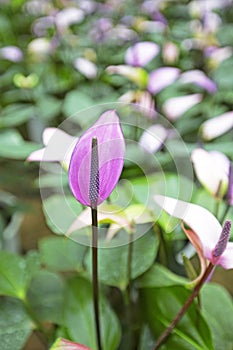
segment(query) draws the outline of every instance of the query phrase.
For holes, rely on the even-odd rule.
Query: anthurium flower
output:
[[[72,193],[77,200],[84,205],[92,207],[94,200],[96,205],[98,205],[104,201],[110,194],[118,182],[123,167],[125,148],[125,143],[118,116],[114,110],[109,110],[104,112],[94,125],[81,136],[76,145],[72,154],[69,169],[69,182]]]
[[[58,338],[55,343],[54,343],[50,349],[51,350],[89,350],[91,349],[83,345],[73,342],[70,341],[62,338]]]
[[[215,82],[214,82],[204,74],[205,73],[199,70],[191,70],[186,72],[185,72],[181,75],[180,80],[183,83],[190,83],[194,84],[203,88],[210,93],[214,93],[217,91],[217,87]]]
[[[46,128],[43,133],[42,138],[43,138],[43,142],[46,147],[40,149],[33,152],[28,156],[27,161],[34,162],[34,161],[47,162],[59,162],[63,165],[66,170],[68,170],[70,160],[72,152],[78,139],[77,137],[74,137],[59,129],[55,128]]]
[[[178,68],[172,67],[161,67],[151,72],[149,77],[148,86],[148,91],[152,93],[152,94],[156,94],[171,84],[178,78],[180,71]]]
[[[157,204],[170,215],[180,219],[190,228],[183,228],[188,238],[195,248],[199,256],[201,264],[202,272],[203,273],[207,265],[208,261],[215,265],[220,265],[225,269],[233,269],[233,242],[229,242],[231,222],[227,220],[223,226],[223,228],[213,214],[206,209],[200,206],[182,201],[174,198],[157,195],[154,198]]]
[[[139,140],[139,142],[140,146],[144,148],[147,152],[152,153],[153,153],[157,151],[161,148],[169,134],[169,131],[161,125],[160,124],[156,124],[151,126],[147,129],[144,131]]]
[[[169,120],[174,121],[181,117],[183,114],[195,105],[202,101],[202,95],[200,94],[193,94],[191,95],[190,95],[175,97],[169,99],[164,103],[162,108],[164,113]]]
[[[217,151],[212,151],[208,152],[203,149],[199,148],[200,149],[196,149],[192,152],[191,159],[194,165],[195,172],[198,179],[203,186],[213,195],[221,199],[226,193],[228,187],[229,179],[229,172],[230,162],[228,158],[222,153]]]
[[[222,135],[227,132],[233,128],[233,111],[231,111],[210,119],[203,123],[201,127],[201,132],[203,139],[209,141]]]
[[[97,69],[96,65],[92,62],[85,58],[79,57],[81,58],[77,58],[74,62],[74,67],[83,74],[86,78],[90,79],[94,79],[97,75],[98,72]]]
[[[146,65],[159,53],[160,49],[158,45],[152,42],[146,41],[144,42],[140,42],[128,48],[126,52],[125,59],[126,64],[133,66],[140,67],[142,67]]]
[[[115,66],[111,66],[107,67],[106,71],[110,74],[118,74],[123,76],[127,78],[142,88],[145,88],[147,84],[148,76],[147,72],[142,68],[138,67],[134,67],[126,65],[117,65]]]
[[[130,205],[126,209],[116,205],[101,203],[98,208],[98,223],[101,224],[107,223],[111,225],[110,226],[107,232],[106,238],[109,240],[121,229],[125,229],[128,233],[132,233],[134,228],[134,224],[142,224],[154,221],[154,217],[150,211],[141,204]],[[74,232],[86,227],[91,226],[92,222],[91,217],[91,208],[86,208],[75,220],[72,224],[68,230],[67,235],[69,236]]]
[[[155,109],[155,103],[153,98],[151,94],[147,91],[143,91],[139,90],[140,91],[134,91],[130,90],[123,95],[119,98],[119,102],[126,103],[131,103],[133,108],[137,111],[141,112],[143,116],[145,116],[149,118],[150,119],[154,118],[158,115]]]

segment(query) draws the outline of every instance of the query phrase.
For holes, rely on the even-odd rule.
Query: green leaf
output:
[[[125,290],[129,282],[128,277],[128,266],[129,244],[125,244],[117,247],[107,247],[99,249],[99,278],[102,283],[120,288],[121,290]],[[158,249],[158,239],[152,231],[145,234],[133,242],[132,269],[132,280],[144,273],[153,263],[156,257]],[[87,266],[90,272],[91,270],[91,258],[89,253],[86,259]],[[130,235],[125,232],[125,233],[130,239]]]
[[[56,324],[62,324],[63,317],[62,313],[62,309],[64,301],[64,283],[62,279],[57,275],[53,273],[47,271],[41,270],[36,273],[33,277],[27,293],[27,300],[35,315],[38,320],[42,322],[45,321],[52,322]]]
[[[190,294],[184,286],[170,286],[169,287],[151,288],[146,288],[142,290],[141,295],[142,306],[148,322],[155,339],[157,339],[170,324],[182,307]],[[205,320],[199,311],[196,303],[194,302],[188,309],[171,334],[163,347],[163,350],[179,349],[180,350],[214,350],[210,330]]]
[[[80,91],[74,90],[66,94],[62,109],[66,117],[70,117],[79,112],[88,108],[89,107],[93,106],[94,102],[88,95]],[[81,117],[85,119],[85,115]]]
[[[233,340],[232,326],[233,322],[233,305],[232,298],[224,288],[219,285],[208,283],[204,287],[201,293],[202,312],[207,321],[212,332],[215,350],[232,350]]]
[[[0,251],[0,295],[12,296],[24,300],[25,298],[26,292],[31,276],[30,269],[28,266],[27,261],[23,258],[19,256],[6,251]]]
[[[14,104],[9,106],[8,106],[1,112],[0,123],[0,128],[4,128],[8,127],[17,126],[22,124],[29,120],[31,118],[35,116],[35,107],[31,105],[18,104]]]
[[[187,279],[186,279],[175,274],[163,266],[157,263],[156,263],[144,274],[140,277],[138,278],[137,282],[138,288],[142,288],[167,287],[177,285],[185,285],[188,283]]]
[[[43,201],[43,209],[46,219],[47,224],[54,233],[61,234],[65,234],[78,215],[82,212],[82,205],[72,196],[66,196],[66,197],[59,195],[53,195]]]
[[[39,245],[39,249],[41,256],[41,262],[48,268],[55,271],[83,271],[83,261],[86,250],[86,247],[75,242],[68,238],[60,237],[48,237],[40,240]]]
[[[71,340],[87,346],[93,350],[97,350],[93,311],[92,290],[92,286],[90,282],[82,278],[75,278],[70,280],[68,286],[65,298],[65,307],[64,311],[65,325],[67,328]],[[118,320],[105,299],[101,296],[100,301],[100,313],[101,335],[103,347],[103,350],[116,350],[119,343],[121,333]]]
[[[0,334],[1,350],[21,350],[26,342],[32,330],[32,324],[21,302],[15,299],[11,298],[0,299]]]
[[[38,144],[36,144],[32,142],[28,142],[24,141],[18,131],[17,131],[13,129],[8,129],[10,130],[5,130],[1,132],[0,133],[0,157],[3,157],[15,159],[26,159],[30,153],[38,149]]]
[[[56,98],[55,98],[51,96],[43,96],[42,99],[41,97],[37,103],[37,104],[39,112],[39,116],[44,120],[50,120],[56,117],[60,113],[61,107],[62,102]]]

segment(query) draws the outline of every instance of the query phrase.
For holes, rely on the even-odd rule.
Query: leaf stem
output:
[[[99,310],[99,298],[98,277],[98,227],[97,210],[97,206],[93,206],[95,207],[91,207],[92,219],[92,272],[93,292],[94,314],[95,320],[96,336],[97,340],[98,350],[102,350],[101,341],[100,321]]]
[[[223,222],[231,206],[230,204],[227,204],[222,216],[220,220],[220,223],[224,224],[223,223]]]
[[[197,297],[200,290],[207,279],[209,277],[215,266],[214,266],[211,262],[207,267],[202,277],[198,283],[193,290],[192,294],[189,297],[181,309],[173,320],[158,339],[155,346],[152,350],[157,350],[165,341],[169,336],[179,321],[183,316],[195,298],[196,297]]]

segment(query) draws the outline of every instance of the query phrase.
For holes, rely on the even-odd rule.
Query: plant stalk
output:
[[[93,207],[91,207],[92,219],[92,274],[93,290],[93,294],[94,314],[95,320],[96,336],[97,340],[98,350],[102,350],[101,339],[100,321],[99,304],[99,297],[98,276],[98,227],[97,210],[97,206]]]
[[[182,308],[181,309],[173,320],[158,339],[155,346],[152,350],[157,350],[165,341],[169,336],[179,321],[183,316],[195,298],[196,297],[197,297],[200,290],[207,279],[213,270],[214,266],[211,262],[207,267],[204,274],[203,275],[198,284],[194,288],[192,293],[186,301]]]

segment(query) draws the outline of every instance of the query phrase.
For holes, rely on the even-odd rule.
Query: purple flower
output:
[[[183,83],[190,83],[194,84],[203,88],[210,93],[214,93],[217,91],[217,87],[215,82],[214,82],[203,73],[202,71],[198,70],[193,70],[185,72],[181,75],[180,80]]]
[[[148,89],[152,94],[156,94],[171,84],[178,78],[180,70],[178,68],[170,67],[163,67],[155,70],[151,72],[150,77],[149,75]]]
[[[15,46],[7,46],[0,49],[0,57],[1,57],[7,60],[14,62],[18,62],[22,60],[23,59],[23,55],[22,50]]]
[[[158,45],[152,42],[139,42],[132,46],[127,49],[125,57],[125,62],[129,65],[138,67],[142,67],[146,65],[158,54],[160,49]]]
[[[94,125],[81,136],[74,149],[71,159],[69,169],[69,182],[72,193],[77,200],[84,205],[92,207],[101,203],[108,197],[116,185],[120,176],[123,167],[125,148],[125,143],[118,116],[114,110],[109,110],[104,113],[101,116]]]

